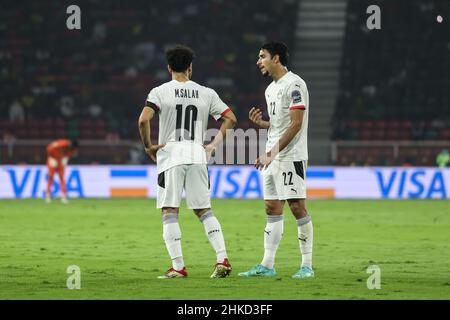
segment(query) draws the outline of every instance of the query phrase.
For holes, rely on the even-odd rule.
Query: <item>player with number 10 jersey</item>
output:
[[[158,181],[157,200],[157,207],[162,209],[163,229],[163,236],[167,249],[172,261],[172,267],[163,275],[159,277],[163,279],[172,278],[187,277],[187,272],[184,263],[181,247],[181,231],[178,221],[180,203],[183,190],[186,194],[186,200],[188,208],[192,209],[204,226],[206,234],[216,253],[216,263],[211,278],[222,278],[228,276],[232,270],[228,259],[221,227],[217,218],[212,213],[210,201],[209,177],[207,166],[207,155],[212,154],[217,146],[222,142],[227,130],[235,125],[236,119],[230,108],[223,103],[215,91],[209,88],[202,86],[191,80],[194,52],[190,48],[183,46],[178,46],[167,51],[168,69],[173,79],[151,90],[139,119],[139,130],[147,154],[157,162]],[[205,146],[203,145],[210,114],[215,120],[223,119],[220,130],[212,142]],[[156,113],[159,117],[159,137],[157,145],[152,145],[150,131],[150,121]]]
[[[159,174],[175,166],[183,164],[206,164],[206,154],[203,145],[207,128],[208,120],[210,114],[216,121],[232,110],[219,98],[217,93],[212,89],[201,85],[191,80],[185,82],[181,82],[176,80],[172,80],[156,88],[152,89],[147,99],[147,105],[155,105],[159,118],[159,131],[158,144],[166,146],[157,152],[157,169]]]

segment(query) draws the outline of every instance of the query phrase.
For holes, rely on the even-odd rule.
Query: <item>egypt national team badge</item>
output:
[[[282,90],[279,90],[277,94],[277,99],[281,99],[282,97],[282,92],[283,94]]]

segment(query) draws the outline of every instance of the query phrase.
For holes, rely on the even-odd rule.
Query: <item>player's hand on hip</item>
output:
[[[156,155],[157,151],[165,146],[165,144],[161,144],[159,145],[153,145],[148,148],[145,148],[145,151],[154,162],[156,162]]]
[[[211,158],[211,157],[215,155],[216,147],[210,144],[206,145],[204,145],[205,150],[206,152],[207,160],[208,162]]]
[[[273,158],[268,154],[264,154],[262,155],[256,159],[254,164],[255,168],[259,170],[259,169],[264,170],[268,167],[273,160]]]
[[[262,120],[262,112],[259,108],[253,107],[252,107],[249,112],[249,119],[254,123],[259,126]]]

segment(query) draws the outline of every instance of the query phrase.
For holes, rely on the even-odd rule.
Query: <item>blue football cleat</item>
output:
[[[274,267],[272,270],[260,264],[258,264],[252,268],[248,271],[239,273],[238,276],[247,277],[275,277],[277,274]]]
[[[302,266],[299,271],[292,276],[292,278],[302,279],[307,278],[314,278],[314,272],[311,267],[306,266]]]

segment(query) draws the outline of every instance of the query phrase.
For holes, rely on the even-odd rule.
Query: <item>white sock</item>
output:
[[[225,244],[223,235],[220,224],[217,218],[213,215],[212,211],[208,211],[199,218],[201,222],[202,222],[204,226],[205,232],[210,242],[216,253],[217,261],[219,263],[223,261],[227,256]]]
[[[174,213],[163,214],[163,238],[165,242],[168,252],[172,260],[172,267],[176,270],[182,270],[184,267],[184,263],[182,254],[181,241],[181,232],[180,227],[178,221],[178,214]]]
[[[275,262],[275,255],[282,237],[284,224],[283,215],[267,215],[267,223],[264,232],[264,256],[261,264],[269,269],[273,269]]]
[[[300,250],[302,258],[301,266],[307,266],[312,268],[312,262],[313,240],[313,227],[311,219],[311,216],[308,215],[303,218],[297,220],[298,230],[298,235]]]

